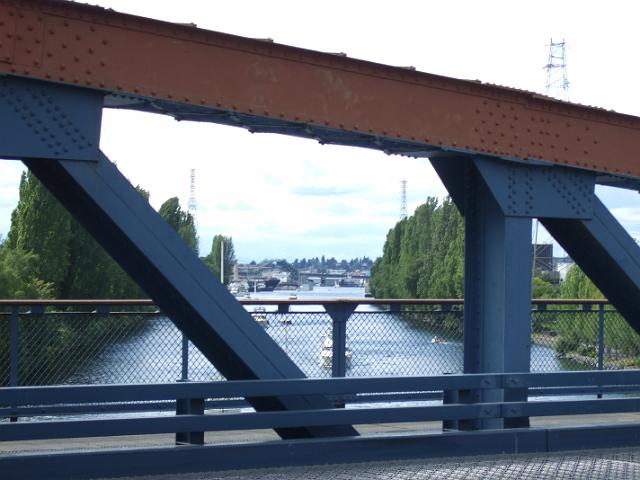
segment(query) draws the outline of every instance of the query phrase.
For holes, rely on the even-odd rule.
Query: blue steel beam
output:
[[[141,287],[217,368],[227,379],[275,379],[304,377],[303,373],[222,285],[178,235],[152,208],[110,161],[98,150],[102,95],[98,92],[43,82],[4,79],[4,100],[12,97],[15,108],[9,103],[0,108],[0,123],[5,129],[0,140],[0,157],[21,158],[32,172]],[[329,401],[321,396],[247,399],[258,410],[289,410],[330,407]],[[349,427],[283,429],[277,432],[287,438],[329,435],[356,435],[356,431]],[[41,142],[40,132],[52,132],[53,143]]]
[[[39,159],[97,160],[99,155],[99,143],[103,94],[94,90],[84,89],[9,77],[0,77],[0,158],[14,159],[33,158]]]
[[[0,389],[0,405],[46,405],[72,403],[135,402],[184,398],[214,398],[272,396],[275,390],[281,395],[321,395],[327,392],[334,394],[343,394],[393,392],[418,392],[459,389],[496,389],[509,388],[548,387],[629,386],[637,388],[640,384],[640,370],[611,370],[607,371],[576,371],[572,372],[461,374],[422,377],[385,377],[302,379],[207,382],[196,382],[168,384],[88,385],[20,387]]]
[[[209,431],[228,431],[293,428],[304,425],[324,426],[346,424],[379,424],[399,422],[419,422],[470,419],[488,419],[497,417],[516,418],[531,416],[585,415],[611,413],[637,412],[640,405],[640,398],[611,398],[605,399],[494,403],[458,404],[407,407],[386,407],[346,409],[339,408],[298,412],[289,411],[245,413],[230,413],[222,415],[186,414],[174,416],[149,416],[133,418],[90,419],[78,420],[62,420],[39,422],[4,423],[0,425],[0,441],[16,441],[132,435],[145,435],[180,432]]]
[[[537,216],[547,229],[599,288],[636,331],[640,332],[640,248],[637,244],[595,195],[596,174],[564,167],[500,162],[490,158],[434,158],[432,162],[465,217],[466,232],[465,271],[465,372],[482,372],[499,371],[501,357],[512,370],[525,368],[522,355],[526,327],[520,318],[524,315],[524,305],[516,307],[511,303],[525,300],[522,293],[531,291],[530,219]],[[501,328],[491,331],[484,328],[512,308],[509,322],[521,325],[508,327],[516,334],[502,345]]]
[[[227,379],[249,379],[302,378],[304,374],[223,286],[178,235],[151,207],[148,203],[104,155],[98,162],[45,161],[25,160],[27,166],[73,215],[120,264]],[[285,397],[247,400],[258,410],[273,410],[329,407],[328,401],[320,397]],[[279,430],[286,438],[323,435],[357,434],[352,428],[334,428]]]
[[[566,251],[638,333],[640,333],[640,263],[640,247],[594,194],[593,197],[593,215],[592,220],[541,218],[541,222]]]
[[[528,372],[530,367],[531,251],[531,217],[516,216],[502,210],[499,200],[500,196],[493,182],[486,182],[482,175],[481,158],[436,158],[431,161],[465,218],[465,248],[464,373],[513,372]],[[503,392],[498,390],[473,390],[461,393],[461,402],[486,402],[527,400],[527,389],[519,388]],[[528,419],[494,419],[460,423],[462,428],[491,428],[528,426]],[[495,183],[508,186],[509,170],[503,163],[493,174],[500,177]],[[523,189],[514,189],[509,192],[520,200],[524,193]]]

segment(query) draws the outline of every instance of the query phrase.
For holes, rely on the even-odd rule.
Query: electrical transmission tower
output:
[[[191,215],[193,219],[194,225],[196,225],[196,218],[197,206],[195,194],[195,169],[190,169],[190,195],[188,201],[188,211],[190,215]]]
[[[548,61],[544,68],[547,74],[546,78],[545,93],[548,96],[568,101],[569,97],[568,92],[569,83],[567,75],[566,48],[566,43],[564,39],[560,42],[555,42],[551,38],[548,54]],[[538,244],[538,238],[539,222],[536,217],[533,224],[532,267],[532,279],[534,278],[536,270],[536,266],[539,262],[538,255],[538,251],[544,249],[544,244]]]
[[[407,200],[406,196],[407,190],[407,181],[402,179],[401,184],[401,199],[400,216],[400,220],[406,219],[407,217]]]
[[[549,47],[548,62],[544,68],[547,72],[545,95],[568,101],[568,91],[569,83],[567,75],[566,50],[566,45],[564,39],[560,42],[554,42],[552,38]]]

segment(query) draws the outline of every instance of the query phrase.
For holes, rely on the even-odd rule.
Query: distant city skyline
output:
[[[326,254],[340,259],[367,256],[373,259],[381,255],[386,234],[400,218],[400,181],[407,178],[407,215],[430,196],[444,197],[447,192],[426,159],[412,159],[363,149],[321,145],[305,139],[265,134],[251,134],[239,128],[191,122],[177,122],[168,117],[129,111],[104,110],[101,148],[131,182],[150,191],[152,206],[157,209],[165,200],[176,195],[185,211],[188,205],[191,168],[197,172],[196,192],[201,256],[208,253],[215,233],[233,237],[237,259],[244,261],[277,258],[292,259]],[[398,66],[414,65],[417,70],[544,92],[549,40],[553,38],[565,38],[572,101],[640,116],[640,96],[636,95],[637,62],[630,61],[633,46],[640,44],[640,34],[635,24],[637,9],[633,3],[613,0],[605,4],[593,1],[579,2],[579,16],[572,2],[539,1],[534,4],[493,0],[482,2],[463,1],[441,2],[368,2],[366,9],[358,2],[326,1],[321,8],[309,10],[307,5],[291,0],[275,2],[239,1],[235,2],[94,0],[96,4],[115,10],[175,22],[195,22],[199,27],[255,38],[272,38],[279,43],[330,52],[345,52],[352,57]],[[640,205],[637,192],[598,188],[598,194],[633,236],[640,237]],[[0,234],[7,236],[11,212],[17,202],[21,163],[0,161]],[[543,232],[537,241],[549,240]]]

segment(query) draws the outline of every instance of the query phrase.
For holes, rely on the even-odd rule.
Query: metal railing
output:
[[[242,302],[253,317],[307,375],[308,379],[227,381],[150,301],[0,301],[0,442],[172,433],[176,444],[200,444],[199,449],[146,448],[106,450],[96,453],[22,457],[0,456],[0,468],[14,478],[40,478],[56,471],[57,478],[121,475],[145,465],[144,471],[169,472],[176,464],[188,468],[230,468],[275,465],[287,458],[305,463],[411,457],[427,451],[440,455],[556,450],[637,443],[637,424],[600,426],[585,430],[571,425],[553,431],[537,428],[500,429],[503,422],[553,415],[634,412],[639,409],[640,370],[611,370],[636,366],[638,337],[605,301],[535,301],[532,308],[531,373],[482,374],[462,375],[463,305],[460,300],[363,300],[250,300]],[[445,435],[379,436],[360,442],[355,438],[316,438],[308,442],[249,442],[229,447],[208,441],[205,432],[263,429],[330,428],[334,426],[406,422],[422,429],[425,421],[438,421]],[[292,396],[324,395],[334,408],[255,412],[243,398]],[[487,389],[494,393],[529,392],[521,400],[466,403],[470,392]],[[177,415],[167,415],[159,410],[173,410]],[[467,427],[489,430],[467,432]],[[358,408],[343,408],[358,402]]]
[[[7,388],[0,391],[0,405],[39,406],[65,403],[88,404],[105,401],[116,402],[142,402],[166,400],[248,397],[273,397],[335,394],[349,396],[366,394],[423,391],[502,390],[543,387],[560,387],[590,385],[639,387],[640,383],[640,371],[620,371],[600,372],[581,372],[482,374],[468,374],[422,377],[392,377],[349,379],[248,380],[201,383],[179,383],[168,385],[138,385],[134,387],[121,385],[50,387]],[[493,402],[466,404],[424,405],[399,408],[381,407],[368,407],[356,409],[303,409],[294,411],[245,412],[216,415],[206,415],[203,409],[186,417],[149,417],[136,422],[133,426],[117,418],[85,420],[75,427],[74,422],[63,420],[33,423],[0,428],[0,441],[87,437],[206,431],[283,428],[400,422],[446,421],[451,420],[509,418],[531,416],[580,415],[598,413],[634,412],[638,410],[638,398],[619,398],[602,400],[575,400],[528,402]]]
[[[215,368],[149,300],[99,301],[4,301],[0,302],[0,386],[74,384],[147,383],[182,381],[216,381],[224,379]],[[462,372],[463,334],[463,305],[461,300],[243,300],[244,306],[309,378],[436,375]],[[640,356],[640,338],[604,300],[535,300],[532,312],[532,339],[531,372],[595,369],[635,368]]]
[[[65,403],[89,405],[105,401],[120,403],[167,401],[189,403],[189,407],[174,416],[141,416],[134,418],[91,418],[80,420],[56,420],[0,424],[0,442],[100,437],[173,433],[177,443],[188,443],[199,447],[124,447],[70,452],[0,455],[0,467],[7,478],[87,478],[186,471],[217,470],[299,464],[337,463],[437,456],[544,452],[613,446],[636,446],[638,424],[540,428],[492,429],[481,431],[467,431],[460,426],[478,421],[498,422],[533,416],[581,415],[638,411],[638,398],[586,399],[529,402],[525,401],[377,406],[353,409],[337,408],[314,409],[304,408],[293,411],[240,411],[222,414],[207,413],[203,408],[206,398],[304,396],[333,394],[344,395],[391,394],[398,392],[437,390],[448,392],[484,390],[508,392],[512,389],[598,385],[615,388],[621,386],[639,388],[640,371],[590,371],[578,372],[504,374],[474,374],[421,377],[341,378],[280,380],[258,380],[150,385],[107,385],[52,387],[11,387],[0,389],[0,404],[22,407],[43,407]],[[442,422],[443,433],[370,436],[360,441],[356,432],[349,436],[261,442],[234,444],[205,444],[205,433],[263,429],[332,428],[339,426],[394,423],[414,423],[419,430],[432,421]]]

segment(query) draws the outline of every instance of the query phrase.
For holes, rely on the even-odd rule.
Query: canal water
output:
[[[410,322],[395,313],[386,312],[377,306],[361,305],[347,323],[348,348],[352,352],[346,376],[386,376],[437,375],[462,372],[462,345],[460,336],[451,331],[429,328],[418,322]],[[137,334],[122,341],[112,344],[70,378],[67,383],[83,384],[172,382],[182,378],[181,350],[182,335],[168,318],[158,317],[147,321],[148,325]],[[304,306],[292,305],[288,315],[275,314],[276,306],[264,306],[268,323],[264,328],[308,377],[327,377],[331,374],[329,365],[322,361],[321,354],[324,336],[330,332],[332,322],[321,305]],[[294,292],[298,299],[314,300],[320,302],[330,299],[364,299],[364,288],[318,287],[314,290]],[[190,344],[188,378],[193,381],[213,381],[223,378],[194,346]],[[556,356],[552,348],[539,345],[532,345],[531,371],[556,371],[568,369]],[[252,299],[288,299],[293,292],[286,291],[252,293]],[[255,312],[256,306],[246,306],[249,312]]]

